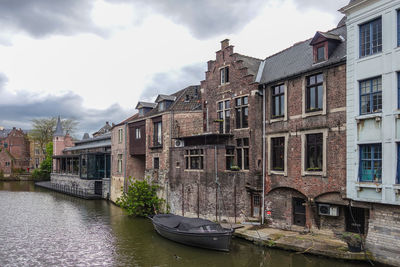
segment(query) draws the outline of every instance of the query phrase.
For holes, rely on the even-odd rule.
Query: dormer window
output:
[[[318,47],[317,50],[317,62],[320,62],[326,60],[325,55],[325,46],[320,46],[322,47]]]
[[[165,102],[161,102],[159,103],[158,104],[158,110],[160,111],[164,111],[165,109]]]
[[[313,46],[313,62],[316,63],[322,62],[328,60],[329,58],[335,50],[338,45],[342,42],[342,38],[340,36],[330,33],[317,32],[312,40],[311,39],[310,45]]]
[[[139,116],[143,116],[144,114],[144,110],[145,109],[141,108],[139,110]]]
[[[220,69],[220,84],[223,85],[229,83],[229,67],[225,67]]]

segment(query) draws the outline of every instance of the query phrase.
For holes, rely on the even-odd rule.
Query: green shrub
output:
[[[116,203],[130,215],[142,217],[146,217],[159,212],[164,201],[163,199],[158,198],[157,193],[158,186],[153,184],[149,184],[146,180],[140,181],[139,180],[135,181],[129,176],[129,184],[128,189],[121,197],[117,199]]]

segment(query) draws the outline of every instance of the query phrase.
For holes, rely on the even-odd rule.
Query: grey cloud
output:
[[[23,31],[37,38],[53,34],[59,34],[70,35],[79,32],[93,32],[102,35],[102,31],[94,25],[91,19],[91,13],[93,1],[85,0],[0,0],[0,24],[2,29],[17,30]]]
[[[154,74],[150,82],[142,92],[139,100],[146,101],[154,101],[154,100],[158,94],[170,94],[182,89],[190,85],[194,85],[199,84],[201,80],[203,80],[205,76],[206,64],[204,63],[196,63],[198,64],[189,65],[182,68],[176,71],[158,73]]]
[[[229,34],[237,32],[258,15],[258,14],[269,1],[261,0],[254,0],[250,1],[246,0],[200,0],[154,0],[150,1],[146,0],[106,0],[112,3],[124,2],[133,3],[137,9],[146,7],[169,18],[176,23],[184,25],[189,28],[194,37],[200,39],[204,39],[222,34]]]
[[[351,1],[349,0],[333,0],[335,1],[329,0],[322,0],[324,1],[318,0],[294,0],[294,2],[300,10],[301,9],[305,9],[309,8],[318,9],[322,11],[326,11],[335,14],[335,11],[346,5]],[[342,16],[339,12],[336,12],[337,17]]]
[[[7,128],[16,127],[26,129],[30,129],[31,120],[35,118],[42,118],[58,116],[59,115],[64,118],[71,118],[76,119],[79,123],[78,128],[76,133],[76,137],[81,138],[84,132],[93,133],[102,127],[106,121],[117,123],[130,116],[134,111],[125,110],[116,103],[104,109],[89,109],[83,106],[83,99],[76,94],[70,93],[60,96],[55,96],[49,95],[45,97],[35,99],[32,94],[25,92],[19,92],[15,98],[21,100],[0,104],[0,125]],[[6,95],[0,92],[0,98]]]

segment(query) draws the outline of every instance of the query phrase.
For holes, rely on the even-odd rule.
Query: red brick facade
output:
[[[22,169],[27,171],[29,167],[30,153],[29,141],[26,134],[20,129],[16,129],[15,126],[10,132],[6,138],[0,140],[0,169],[6,174],[11,174],[13,169]]]
[[[344,206],[348,203],[342,199],[345,195],[346,177],[346,115],[345,111],[346,67],[343,63],[338,65],[317,70],[292,78],[284,80],[271,84],[266,87],[268,107],[266,111],[267,124],[266,128],[267,148],[266,209],[271,212],[270,221],[274,226],[292,229],[294,225],[304,226],[317,229],[330,229],[344,232]],[[322,73],[324,82],[324,101],[326,101],[322,110],[308,113],[304,113],[306,82],[308,76]],[[307,151],[307,135],[322,134],[322,155],[323,165],[321,170],[316,171],[311,168],[307,168]],[[275,86],[284,84],[287,97],[287,106],[285,118],[274,119],[272,115],[272,91]],[[273,138],[285,137],[285,165],[284,170],[274,171],[272,165],[273,155]],[[318,209],[320,204],[331,204],[339,207],[339,216],[320,216]],[[305,213],[302,219],[301,210],[296,212],[296,200],[302,200],[305,207]]]
[[[184,134],[180,136],[186,146],[171,149],[169,203],[173,212],[186,215],[207,217],[214,219],[223,217],[232,220],[242,221],[253,216],[258,217],[260,213],[260,197],[262,190],[262,144],[261,119],[262,98],[258,93],[258,87],[254,80],[261,60],[252,58],[235,53],[228,40],[223,40],[221,44],[221,50],[216,52],[216,59],[208,62],[208,69],[205,74],[206,78],[201,84],[203,111],[203,133],[194,135]],[[244,165],[242,150],[238,151],[237,142],[242,142],[243,138],[249,141],[245,146],[249,153],[248,167]],[[190,153],[201,153],[203,165],[198,168],[195,161],[194,166],[190,166]],[[231,166],[227,166],[227,157],[232,159],[234,165],[242,165],[242,169],[238,171],[229,170]],[[237,108],[242,113],[248,114],[246,123],[241,120],[237,126]],[[256,195],[256,207],[253,207],[253,200]],[[241,105],[236,105],[236,99],[240,99]],[[238,163],[240,151],[242,164]],[[231,155],[227,156],[228,151],[233,151]],[[221,124],[225,125],[221,131]],[[224,113],[223,118],[219,114]]]

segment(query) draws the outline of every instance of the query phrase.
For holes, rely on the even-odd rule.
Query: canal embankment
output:
[[[275,248],[291,251],[294,251],[299,254],[310,254],[343,260],[366,261],[374,261],[374,259],[370,252],[352,252],[348,251],[347,244],[342,240],[333,236],[311,233],[303,233],[292,231],[282,230],[273,228],[263,227],[252,225],[243,225],[245,226],[236,228],[234,235],[237,237],[242,238],[260,246]]]

